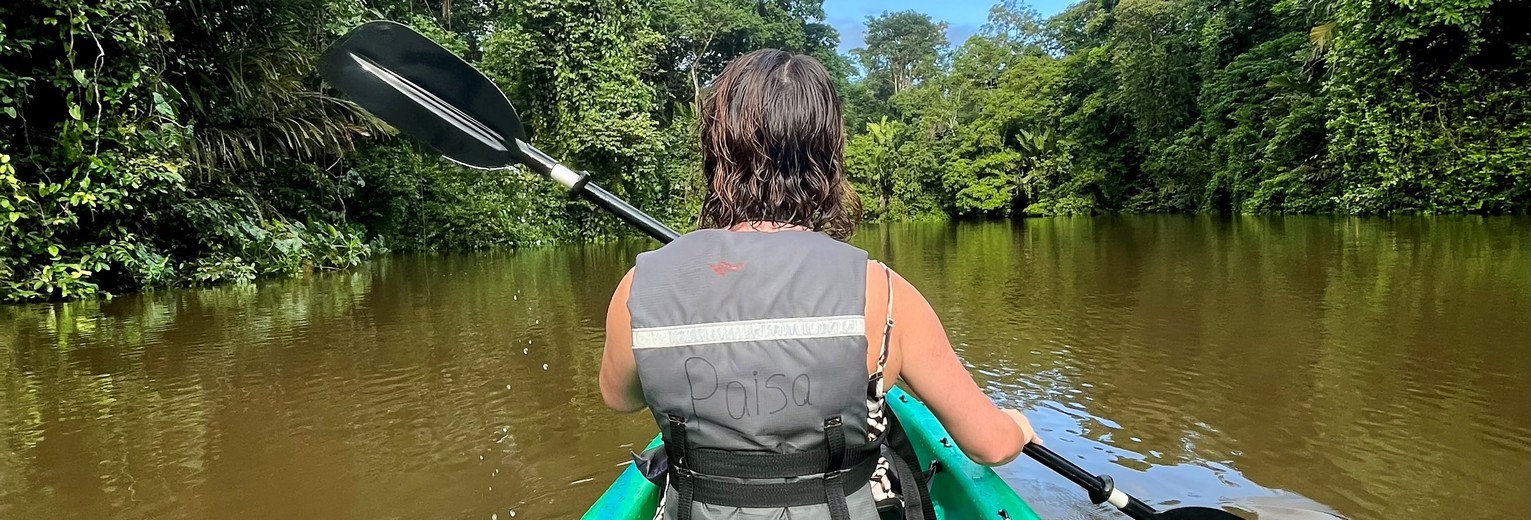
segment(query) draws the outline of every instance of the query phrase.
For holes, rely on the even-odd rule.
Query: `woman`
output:
[[[1039,442],[1025,417],[1015,410],[999,410],[983,394],[954,353],[938,317],[916,288],[862,251],[844,243],[854,231],[860,209],[843,170],[844,133],[839,100],[825,69],[813,58],[767,49],[740,56],[727,66],[709,90],[701,110],[703,168],[708,187],[699,229],[639,258],[617,288],[610,304],[600,382],[606,405],[627,413],[649,407],[661,428],[670,470],[660,513],[665,518],[825,518],[833,520],[877,518],[877,506],[900,503],[894,483],[918,479],[886,444],[883,393],[900,379],[929,406],[971,460],[986,465],[1002,465],[1016,457],[1027,442]],[[906,484],[903,503],[912,516],[915,487]]]

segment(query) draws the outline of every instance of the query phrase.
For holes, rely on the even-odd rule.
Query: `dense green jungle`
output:
[[[849,136],[845,160],[870,222],[1113,213],[1525,214],[1531,206],[1531,2],[1495,0],[1085,0],[1048,19],[1016,0],[993,6],[984,29],[964,42],[947,41],[945,23],[908,10],[868,18],[865,46],[840,55],[838,31],[824,21],[823,0],[483,0],[26,0],[0,3],[0,302],[91,298],[154,287],[243,282],[262,276],[347,268],[385,250],[463,250],[594,240],[631,233],[621,223],[524,172],[466,170],[421,149],[346,101],[317,78],[316,59],[327,44],[361,22],[381,18],[405,22],[460,53],[502,86],[527,122],[534,144],[680,229],[693,228],[701,187],[694,113],[700,94],[730,58],[766,46],[818,57],[837,77]]]

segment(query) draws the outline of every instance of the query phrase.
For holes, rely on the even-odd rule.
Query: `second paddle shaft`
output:
[[[1115,489],[1113,480],[1107,475],[1096,476],[1091,474],[1047,448],[1037,444],[1028,444],[1023,448],[1024,453],[1054,471],[1087,490],[1091,501],[1097,504],[1109,503],[1134,519],[1149,520],[1157,513],[1153,508],[1119,490]]]

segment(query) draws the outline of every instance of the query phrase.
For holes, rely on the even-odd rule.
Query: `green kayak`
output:
[[[1033,520],[1039,518],[1023,500],[990,468],[973,463],[950,441],[946,430],[925,405],[901,389],[895,388],[887,393],[888,403],[901,422],[919,458],[921,468],[929,468],[932,461],[939,461],[939,469],[932,478],[931,495],[938,518],[956,520],[1006,519],[1015,520]],[[636,468],[629,466],[583,516],[583,520],[652,520],[657,506],[659,489],[643,477]],[[658,445],[660,441],[656,436],[649,447]]]

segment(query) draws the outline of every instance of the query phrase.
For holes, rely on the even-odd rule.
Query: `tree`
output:
[[[878,198],[878,215],[888,214],[888,205],[893,195],[894,181],[898,169],[897,158],[898,144],[895,140],[899,126],[885,117],[876,123],[868,123],[866,135],[870,142],[872,172],[868,176],[877,190]]]
[[[927,78],[939,73],[942,59],[948,45],[945,32],[948,27],[945,22],[935,22],[927,15],[910,10],[867,18],[866,46],[850,51],[858,59],[868,81],[872,83],[882,100],[907,90]]]
[[[328,96],[319,87],[311,60],[339,26],[363,19],[364,11],[351,1],[267,0],[234,6],[206,0],[183,0],[178,2],[45,0],[0,6],[0,112],[15,121],[0,132],[0,156],[9,156],[0,208],[10,223],[0,233],[0,300],[82,297],[152,285],[250,279],[257,275],[356,265],[371,249],[346,219],[342,199],[352,187],[339,164],[357,141],[380,128],[349,104]],[[249,27],[262,27],[258,34],[244,34]]]
[[[193,162],[205,172],[236,178],[251,169],[272,166],[272,160],[324,161],[351,151],[357,139],[382,132],[382,125],[353,104],[322,91],[315,80],[319,50],[338,33],[315,29],[315,22],[340,14],[350,22],[360,23],[360,12],[337,13],[328,0],[266,0],[256,9],[211,9],[211,0],[190,0],[166,4],[164,18],[182,44],[167,46],[165,77],[173,91],[186,93],[182,116],[194,122],[191,127],[196,146],[191,149]],[[235,38],[226,35],[242,33],[247,26],[264,28]]]
[[[735,57],[762,48],[776,48],[792,52],[812,55],[841,72],[841,77],[850,72],[840,64],[833,50],[838,43],[838,35],[834,29],[821,21],[824,15],[821,0],[782,0],[767,2],[756,0],[662,0],[653,5],[652,27],[666,37],[660,45],[657,61],[661,76],[673,99],[685,99],[695,112],[701,101],[702,89]],[[677,94],[683,88],[687,91],[684,98]]]
[[[641,80],[654,65],[652,56],[663,38],[649,26],[649,13],[640,2],[629,0],[543,0],[507,5],[485,44],[484,72],[499,82],[518,106],[534,142],[545,151],[575,167],[589,170],[604,186],[646,208],[671,197],[679,187],[675,178],[662,175],[663,132],[654,115],[658,109],[655,87]],[[579,211],[581,235],[612,234],[617,228],[616,221],[587,209]],[[587,206],[571,202],[570,209]]]
[[[1328,148],[1340,171],[1343,194],[1338,197],[1341,211],[1370,214],[1400,211],[1496,213],[1525,213],[1531,207],[1531,109],[1531,41],[1523,22],[1531,16],[1531,6],[1517,1],[1440,1],[1413,6],[1400,3],[1334,0],[1333,41],[1325,60],[1333,75],[1323,88],[1331,111]]]
[[[991,7],[987,20],[980,33],[985,37],[1012,46],[1022,48],[1032,48],[1040,50],[1048,44],[1047,36],[1044,31],[1045,22],[1032,7],[1019,0],[1004,0]]]
[[[1134,123],[1137,134],[1147,142],[1163,138],[1188,125],[1194,117],[1198,58],[1196,41],[1199,31],[1199,13],[1190,10],[1190,3],[1171,0],[1122,0],[1113,11],[1115,21],[1109,46],[1112,65],[1119,80],[1118,103],[1127,109]]]

